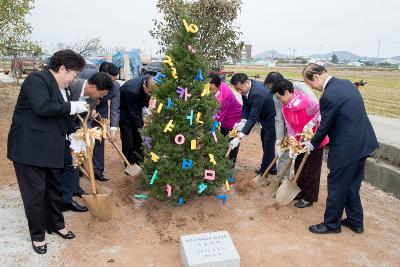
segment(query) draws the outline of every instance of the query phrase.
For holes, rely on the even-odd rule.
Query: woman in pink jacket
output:
[[[219,111],[216,115],[216,120],[221,123],[221,133],[225,136],[234,128],[235,124],[240,122],[241,118],[242,111],[242,107],[232,91],[221,79],[217,74],[211,75],[210,88],[219,103],[220,107]],[[235,161],[238,153],[238,147],[237,147],[230,152],[229,158]]]
[[[272,89],[278,100],[282,101],[282,111],[288,131],[288,135],[294,137],[299,140],[302,132],[306,132],[311,128],[314,133],[320,120],[319,102],[299,91],[294,91],[292,82],[288,80],[284,79],[274,84]],[[329,141],[328,137],[326,137],[321,144],[319,148],[312,150],[298,179],[297,183],[301,190],[297,199],[299,200],[295,205],[296,207],[301,208],[312,206],[314,202],[318,201],[319,188],[323,153],[323,148]],[[295,170],[296,172],[304,155],[304,154],[299,154],[295,160]]]

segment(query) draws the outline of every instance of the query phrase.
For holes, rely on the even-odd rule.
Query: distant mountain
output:
[[[265,51],[260,53],[253,57],[256,59],[274,58],[285,58],[288,56],[280,53],[275,50],[267,50]]]
[[[334,51],[329,53],[323,54],[313,54],[308,57],[313,58],[318,58],[330,60],[331,59],[333,54],[335,54],[341,62],[342,61],[348,61],[353,62],[357,61],[361,59],[366,59],[366,57],[362,57],[350,52],[346,51]]]

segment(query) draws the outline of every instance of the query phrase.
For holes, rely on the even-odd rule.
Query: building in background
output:
[[[252,45],[250,44],[244,44],[244,45],[241,52],[240,59],[243,61],[248,61],[252,60],[252,54],[251,56],[252,49]]]

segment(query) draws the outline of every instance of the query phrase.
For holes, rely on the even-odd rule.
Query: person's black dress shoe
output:
[[[336,233],[340,233],[341,231],[341,229],[339,228],[335,229],[331,229],[327,227],[324,223],[320,223],[322,224],[312,225],[309,227],[309,231],[313,232],[311,233],[320,234],[325,234]]]
[[[107,181],[110,179],[102,173],[95,173],[95,179],[101,181]]]
[[[62,207],[62,211],[69,211],[80,212],[84,212],[88,211],[88,208],[77,203],[78,202],[73,201],[72,202],[65,204]]]
[[[346,218],[341,221],[341,225],[342,225],[349,228],[354,232],[358,234],[362,233],[364,232],[364,228],[362,227],[357,227],[350,223],[350,221]]]
[[[65,233],[65,235],[61,233],[57,230],[54,230],[54,233],[55,233],[61,237],[65,239],[71,239],[75,238],[75,236],[73,232],[72,231],[68,231],[66,235]],[[48,234],[52,234],[53,232],[53,231],[48,230],[47,232]]]
[[[313,205],[313,202],[309,202],[307,203],[302,199],[301,199],[293,205],[298,208],[304,208],[309,207]]]
[[[301,200],[302,198],[302,196],[300,192],[294,199],[295,200]]]
[[[42,246],[35,246],[33,240],[32,242],[32,246],[34,251],[39,254],[45,254],[47,251],[47,246],[46,244]]]

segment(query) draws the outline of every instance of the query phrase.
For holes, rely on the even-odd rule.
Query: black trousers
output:
[[[64,167],[61,172],[60,178],[61,186],[61,190],[63,198],[63,204],[71,203],[73,199],[73,193],[77,193],[81,194],[85,191],[80,187],[79,182],[79,173],[78,169],[74,168],[73,163],[73,159],[71,153],[70,145],[70,141],[66,140],[65,144],[64,159]]]
[[[61,169],[45,168],[16,163],[14,161],[14,166],[21,194],[27,219],[32,242],[33,241],[44,241],[45,237],[45,231],[48,230],[53,231],[65,228],[64,219],[61,208],[62,204],[62,196],[60,188],[60,175]]]
[[[229,155],[229,159],[234,161],[235,163],[236,161],[239,150],[240,144],[234,149],[232,149]],[[225,136],[229,134],[229,133],[233,128],[230,129],[226,128],[225,128],[221,126],[220,131],[223,136]],[[232,139],[233,138],[229,139],[232,140]]]
[[[101,174],[103,174],[104,170],[104,146],[105,140],[103,140],[100,142],[99,140],[95,140],[95,143],[93,151],[93,163],[94,173]],[[95,121],[92,122],[92,127],[97,127],[101,128],[101,125],[100,125]],[[107,117],[108,116],[104,117],[107,118]]]
[[[297,184],[301,190],[300,194],[302,198],[306,201],[311,202],[317,202],[319,193],[322,163],[323,149],[321,148],[317,148],[312,151],[308,157],[297,181]],[[304,154],[300,154],[296,159],[294,165],[294,169],[296,173],[301,162],[303,158]]]
[[[143,156],[142,139],[140,134],[137,128],[133,125],[122,123],[120,123],[120,135],[122,143],[122,151],[125,156],[127,159],[131,164],[140,163],[143,161]]]
[[[101,142],[98,140],[96,140],[93,152],[93,160],[94,172],[98,174],[102,174],[104,171],[104,146],[105,140],[102,140]]]
[[[271,129],[266,129],[263,127],[260,132],[261,140],[262,142],[263,154],[261,166],[258,174],[262,175],[264,173],[268,166],[273,160],[275,156],[275,147],[276,137],[275,128]],[[275,173],[277,172],[276,165],[275,163],[270,172],[271,173]]]
[[[363,210],[359,193],[362,179],[363,181],[365,170],[365,164],[366,158],[362,158],[344,167],[336,169],[331,169],[327,178],[328,186],[328,194],[326,202],[326,208],[324,216],[324,224],[326,224],[328,228],[335,229],[340,228],[343,211],[345,209],[348,221],[356,227],[363,227]]]

